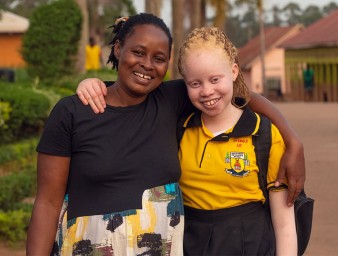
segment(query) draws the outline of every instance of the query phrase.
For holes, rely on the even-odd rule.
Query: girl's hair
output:
[[[232,104],[238,108],[242,108],[249,102],[250,98],[250,94],[248,86],[245,84],[243,76],[240,67],[239,63],[237,50],[233,43],[230,41],[223,31],[215,27],[203,27],[194,29],[187,37],[181,47],[179,51],[178,68],[182,76],[184,74],[184,70],[182,64],[185,55],[189,51],[193,51],[197,49],[212,49],[216,47],[222,48],[229,57],[231,63],[237,64],[239,69],[239,73],[235,81],[234,80],[233,91]]]
[[[123,17],[116,19],[115,24],[110,27],[114,30],[111,32],[115,35],[109,44],[112,45],[110,54],[107,63],[111,62],[113,65],[112,69],[118,70],[118,60],[114,54],[114,47],[117,40],[122,47],[129,35],[133,33],[136,26],[143,25],[153,25],[159,28],[165,32],[168,38],[169,44],[169,59],[170,56],[172,45],[173,40],[169,29],[162,19],[152,14],[146,13],[141,13],[139,14],[128,17]]]

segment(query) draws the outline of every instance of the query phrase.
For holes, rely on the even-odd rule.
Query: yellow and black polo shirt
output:
[[[260,201],[264,202],[265,199],[259,186],[258,177],[258,170],[252,137],[258,130],[260,122],[260,116],[253,112],[247,107],[234,127],[215,137],[204,125],[200,112],[196,112],[189,116],[184,125],[186,128],[180,143],[179,155],[182,172],[180,183],[183,194],[184,204],[197,209],[212,210],[221,209],[241,205],[249,202]],[[276,127],[271,125],[272,141],[269,162],[269,169],[267,177],[268,185],[270,189],[276,179],[279,168],[280,160],[285,150],[285,146],[281,135]],[[286,188],[282,186],[281,189]]]

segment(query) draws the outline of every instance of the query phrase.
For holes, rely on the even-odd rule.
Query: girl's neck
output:
[[[244,110],[236,108],[232,104],[228,109],[224,111],[220,114],[216,116],[209,116],[203,113],[202,114],[203,123],[208,130],[213,133],[216,132],[225,131],[231,128],[237,123],[241,116]]]

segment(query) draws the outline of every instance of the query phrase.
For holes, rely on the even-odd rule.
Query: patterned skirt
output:
[[[67,209],[68,201],[66,197],[61,211],[59,225],[52,253],[51,255],[103,255],[107,256],[142,255],[167,255],[178,256],[183,255],[183,236],[184,222],[183,205],[181,192],[177,183],[173,183],[153,188],[144,191],[142,198],[142,209],[133,209],[125,211],[99,215],[79,217],[67,221]]]

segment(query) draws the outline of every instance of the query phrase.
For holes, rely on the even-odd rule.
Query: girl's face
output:
[[[165,32],[153,25],[139,25],[134,27],[133,32],[128,36],[127,36],[123,46],[118,41],[114,49],[115,55],[119,61],[118,68],[118,74],[117,85],[129,96],[136,99],[144,98],[161,84],[167,71],[169,60],[169,40]]]
[[[231,101],[233,94],[233,82],[237,77],[239,70],[237,64],[231,64],[228,56],[223,49],[215,47],[213,48],[208,47],[203,49],[193,49],[186,52],[182,64],[184,72],[183,76],[185,81],[190,99],[194,106],[203,112],[203,114],[212,117],[219,116],[226,113],[225,112],[231,105]]]

